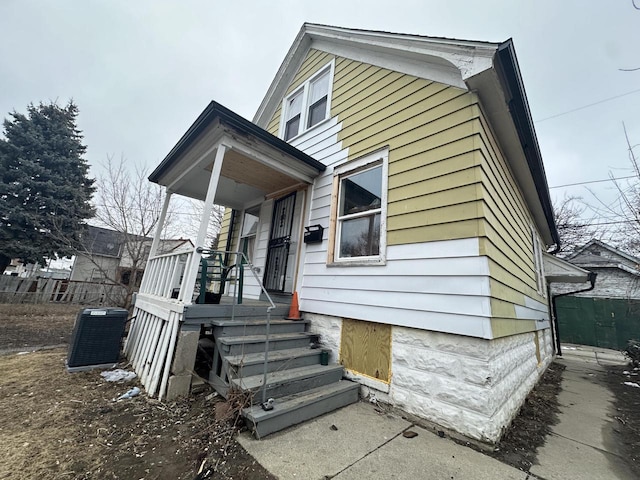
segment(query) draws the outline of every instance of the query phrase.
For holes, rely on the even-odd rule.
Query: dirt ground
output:
[[[605,381],[607,385],[614,394],[616,399],[614,406],[616,410],[615,418],[617,425],[614,431],[618,434],[618,443],[622,446],[627,462],[636,476],[640,479],[640,388],[631,386],[624,383],[640,384],[640,370],[629,367],[612,366],[607,368],[607,373]]]
[[[234,402],[225,402],[206,389],[181,401],[161,403],[142,394],[132,399],[113,401],[138,382],[112,383],[104,381],[98,371],[68,374],[64,366],[68,343],[79,307],[55,305],[0,305],[0,444],[4,453],[0,458],[0,479],[194,479],[198,478],[235,479],[273,479],[234,439],[238,417]],[[528,471],[556,418],[563,365],[554,363],[528,398],[507,433],[491,455],[522,470]],[[640,390],[622,384],[636,379],[632,372],[617,367],[609,370],[607,381],[616,396],[620,436],[640,476],[640,417],[638,413]],[[201,468],[217,472],[209,477],[196,475]]]
[[[147,398],[144,394],[127,400],[113,401],[138,382],[112,383],[104,381],[98,371],[69,374],[65,370],[66,347],[33,351],[33,347],[64,343],[68,341],[78,308],[62,306],[0,305],[0,351],[6,353],[0,357],[0,442],[3,454],[0,458],[0,479],[194,479],[201,466],[204,472],[215,469],[216,474],[205,478],[238,479],[266,479],[273,478],[236,443],[233,437],[238,410],[205,390],[182,401],[163,403]]]
[[[534,389],[527,397],[518,415],[511,424],[499,443],[491,454],[493,457],[524,471],[528,471],[535,461],[537,449],[544,444],[546,435],[550,433],[552,425],[556,424],[559,411],[558,395],[561,390],[560,384],[565,366],[554,362],[549,367]]]

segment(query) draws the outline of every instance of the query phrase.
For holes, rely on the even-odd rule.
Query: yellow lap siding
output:
[[[473,152],[468,152],[461,155],[430,163],[426,163],[411,170],[405,170],[396,174],[389,174],[389,189],[421,182],[427,180],[451,173],[475,167],[476,157]],[[393,165],[400,162],[394,161]]]
[[[286,91],[285,97],[294,91],[312,76],[333,59],[333,56],[327,53],[316,50],[311,50],[308,54],[302,65]]]
[[[448,143],[440,145],[431,145],[429,141],[419,141],[394,149],[393,163],[389,165],[389,174],[393,175],[418,168],[424,165],[435,163],[446,160],[450,158],[468,154],[474,155],[474,164],[478,164],[473,151],[476,140],[473,135],[460,138]]]
[[[400,245],[433,241],[450,240],[478,237],[482,231],[482,223],[480,219],[474,219],[448,223],[445,225],[436,225],[419,227],[393,231],[387,233],[387,245]]]
[[[425,111],[425,102],[422,102],[389,115],[390,112],[379,112],[371,116],[366,120],[344,128],[340,132],[341,139],[354,145],[372,137],[383,135],[391,141],[397,137],[396,144],[404,145],[413,141],[414,137],[421,138],[426,138],[438,133],[445,132],[454,127],[458,127],[455,132],[446,133],[446,142],[457,139],[463,134],[469,135],[473,133],[473,126],[469,119],[474,113],[474,106],[465,106],[466,98],[459,102],[453,102]],[[432,101],[445,103],[448,99],[461,97],[456,92],[446,91],[439,93],[438,98],[432,97]],[[466,130],[461,132],[463,124]]]
[[[444,175],[415,184],[403,185],[389,189],[388,198],[388,203],[405,200],[410,198],[425,197],[431,192],[435,192],[451,190],[457,187],[477,183],[479,180],[478,167],[474,167]]]
[[[409,229],[423,226],[443,224],[465,220],[481,218],[482,212],[482,205],[480,201],[473,201],[462,204],[450,205],[428,210],[424,210],[392,216],[388,216],[387,232],[398,230]]]
[[[407,97],[414,96],[419,93],[421,89],[428,88],[428,86],[421,86],[417,85],[417,79],[405,76],[396,72],[390,72],[378,82],[367,86],[361,90],[356,91],[352,90],[347,91],[338,97],[332,96],[332,116],[337,115],[339,111],[343,116],[351,116],[351,124],[367,118],[374,113],[384,109],[393,104],[402,101]],[[373,95],[378,99],[374,104],[367,100]]]
[[[435,208],[475,201],[479,197],[477,184],[471,184],[428,194],[395,202],[388,202],[387,213],[389,217],[410,212],[417,212]]]
[[[225,249],[228,236],[231,216],[232,209],[227,207],[224,211],[218,242],[218,249],[221,250]]]
[[[518,320],[510,318],[501,318],[495,317],[491,319],[491,323],[493,338],[497,338],[536,331],[537,328],[535,320]]]
[[[504,284],[494,278],[490,278],[489,283],[491,295],[494,298],[506,301],[516,305],[525,305],[525,295],[512,287],[512,286]]]
[[[377,85],[387,77],[391,77],[386,81],[393,80],[397,75],[392,72],[378,69],[372,66],[368,66],[360,71],[360,69],[354,69],[354,72],[359,72],[354,78],[350,78],[348,82],[334,81],[334,89],[332,95],[335,100],[335,105],[338,105],[354,97],[354,93],[349,82],[357,82],[366,85]]]

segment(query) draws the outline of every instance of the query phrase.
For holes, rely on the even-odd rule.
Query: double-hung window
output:
[[[283,125],[281,137],[287,141],[301,134],[329,117],[329,112],[331,93],[331,81],[333,74],[333,61],[320,70],[290,95],[285,98],[283,106]]]
[[[335,208],[335,241],[332,261],[337,263],[342,262],[355,262],[378,263],[384,262],[386,245],[386,229],[387,163],[388,155],[386,150],[350,163],[336,169],[337,201]]]

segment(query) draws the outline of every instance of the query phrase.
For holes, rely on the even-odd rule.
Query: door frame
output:
[[[265,259],[265,269],[263,277],[263,283],[267,292],[284,293],[292,293],[285,291],[288,269],[296,262],[289,262],[289,258],[291,251],[291,237],[293,232],[296,208],[297,204],[297,190],[273,200],[271,220],[269,227],[269,235],[267,241],[267,253]],[[278,212],[278,207],[280,202],[290,201],[290,212],[283,212],[281,214],[289,213],[288,222],[288,226],[280,224],[280,227],[284,227],[284,231],[276,232],[276,223]],[[270,261],[277,250],[275,249],[284,249],[284,265],[280,264],[271,265]],[[273,274],[271,268],[276,268],[276,274],[282,269],[283,274],[278,274],[283,280],[277,279],[277,288],[273,288],[273,282],[269,281],[268,277]],[[295,279],[293,277],[292,290],[295,289]],[[282,235],[274,238],[274,234]]]

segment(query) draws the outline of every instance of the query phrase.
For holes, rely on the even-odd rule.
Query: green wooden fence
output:
[[[640,340],[640,300],[593,298],[570,296],[557,298],[556,303],[560,337],[562,342],[580,344],[620,350],[624,349],[630,339]]]

